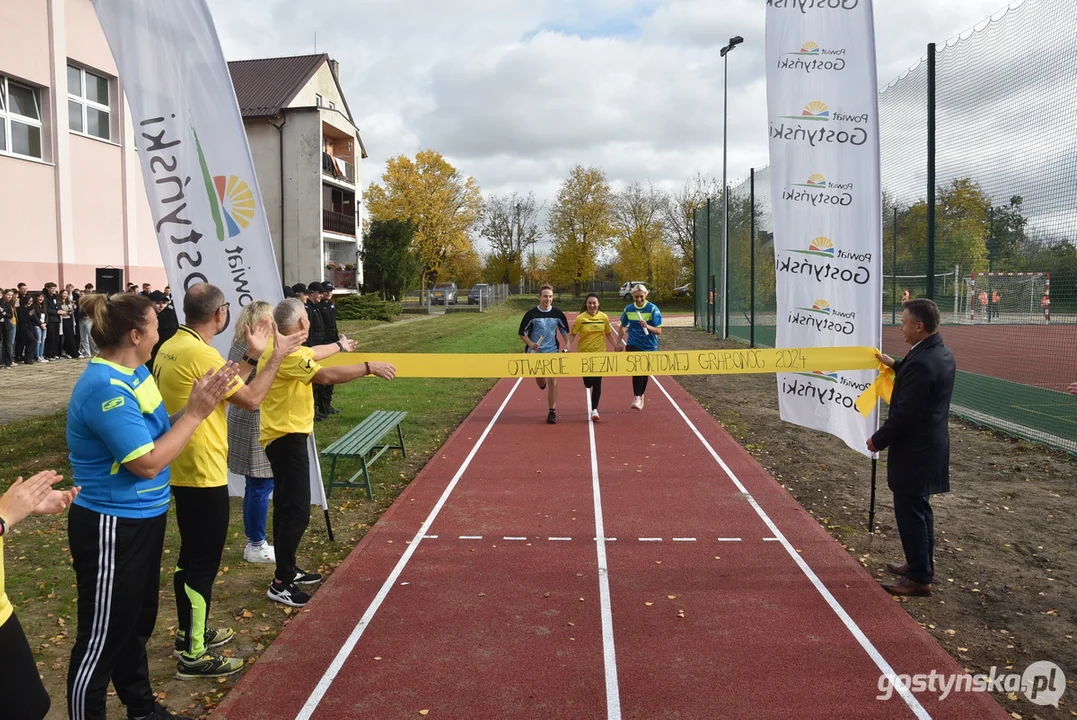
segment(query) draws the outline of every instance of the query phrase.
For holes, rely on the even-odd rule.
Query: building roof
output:
[[[322,64],[329,60],[328,54],[323,54],[234,61],[228,63],[229,69],[242,117],[271,117],[280,113],[306,84]]]

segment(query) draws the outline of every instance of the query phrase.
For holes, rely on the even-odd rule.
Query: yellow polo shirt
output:
[[[194,383],[210,371],[215,372],[226,363],[224,358],[196,332],[181,325],[177,333],[160,347],[155,362],[153,372],[167,411],[171,415],[185,407]],[[210,416],[199,425],[191,439],[170,466],[172,486],[206,488],[227,485],[227,457],[228,453],[226,403],[223,399]],[[230,397],[244,385],[239,379],[224,397]]]
[[[0,627],[9,619],[13,612],[13,608],[6,594],[5,587],[4,565],[3,556],[3,547],[4,543],[3,538],[0,538]]]
[[[314,359],[313,348],[303,346],[284,358],[267,395],[260,407],[260,443],[264,447],[274,440],[288,434],[309,434],[313,432],[314,422],[314,401],[311,383],[321,367]],[[258,372],[262,372],[266,362],[272,353],[272,338],[259,362]]]
[[[612,331],[608,316],[600,311],[595,316],[587,312],[583,312],[576,316],[572,330],[573,334],[579,335],[578,352],[587,353],[606,352],[605,336]]]

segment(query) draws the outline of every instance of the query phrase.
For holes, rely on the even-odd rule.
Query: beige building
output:
[[[166,282],[146,196],[122,84],[90,0],[0,1],[0,27],[5,31],[0,47],[0,192],[0,288],[23,282],[36,289],[49,281],[79,285],[94,281],[96,267],[122,268],[125,281],[165,286]],[[283,280],[288,284],[322,279],[343,280],[324,268],[329,261],[356,263],[359,246],[356,219],[361,199],[361,160],[367,155],[339,84],[337,65],[323,54],[229,63],[246,127]]]

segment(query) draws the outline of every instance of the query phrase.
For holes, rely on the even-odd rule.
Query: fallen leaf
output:
[[[653,602],[645,602],[645,606],[647,606],[649,607],[653,605]]]
[[[677,596],[675,595],[667,595],[667,599],[673,600],[671,599],[676,599]]]
[[[425,716],[429,714],[430,710],[428,709],[424,709],[419,711],[419,715]]]
[[[375,656],[374,659],[376,661],[380,661],[382,658],[379,656]]]

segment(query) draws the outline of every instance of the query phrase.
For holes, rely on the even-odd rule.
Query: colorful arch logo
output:
[[[816,55],[820,54],[821,50],[815,42],[809,41],[804,44],[798,54],[805,55]]]
[[[796,373],[799,375],[836,384],[839,382],[839,377],[838,373],[821,371],[815,371],[811,373]]]
[[[800,116],[805,119],[822,120],[828,120],[830,115],[828,107],[822,101],[812,101],[806,105]]]
[[[791,250],[796,253],[812,255],[829,258],[833,258],[836,254],[836,250],[832,241],[826,237],[816,237],[809,245],[808,250]]]
[[[799,187],[810,187],[827,188],[827,181],[824,175],[816,173],[810,176],[805,183],[793,184]]]
[[[817,299],[811,308],[802,308],[805,310],[811,312],[815,312],[820,314],[829,315],[833,312],[830,303],[824,299]]]
[[[234,175],[226,176],[221,175],[213,178],[217,196],[229,237],[235,237],[250,224],[255,215],[256,203],[253,191],[245,181]]]

